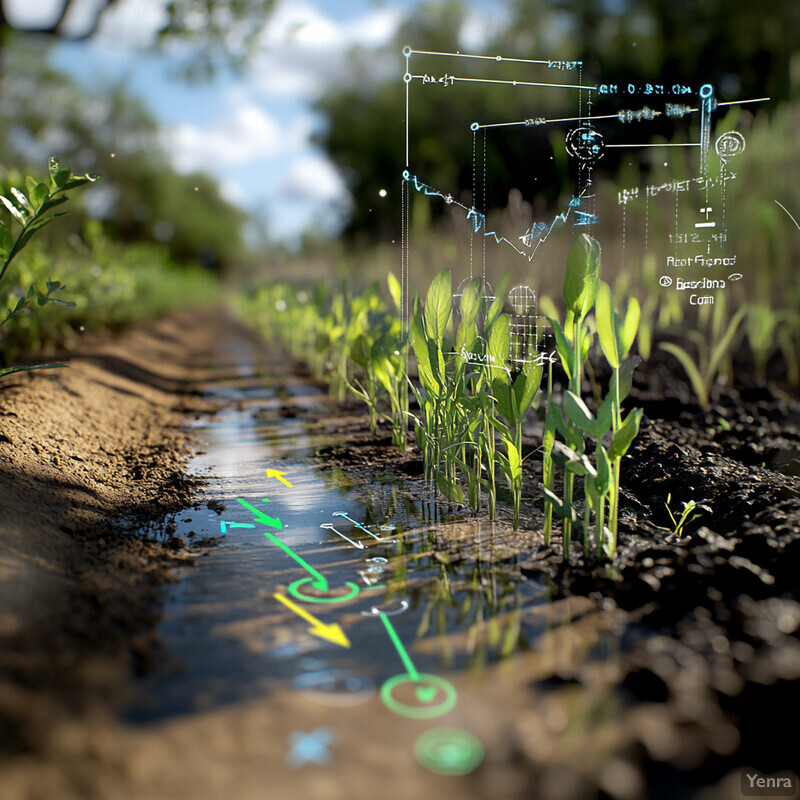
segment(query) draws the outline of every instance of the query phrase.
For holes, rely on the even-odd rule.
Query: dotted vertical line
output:
[[[677,258],[678,254],[678,244],[679,222],[679,194],[676,190],[674,193],[675,199],[675,250],[674,254]]]
[[[621,268],[624,273],[625,269],[626,253],[626,240],[627,218],[627,204],[624,204],[622,214],[622,251]]]
[[[487,203],[487,130],[484,126],[483,131],[483,194],[482,198],[483,202],[483,216],[482,257],[483,285],[486,286],[486,270],[487,266],[486,249],[486,225]]]
[[[473,209],[477,209],[477,189],[476,164],[477,132],[473,130],[472,137],[472,205]],[[474,273],[474,229],[469,231],[470,251],[470,280],[472,280]]]

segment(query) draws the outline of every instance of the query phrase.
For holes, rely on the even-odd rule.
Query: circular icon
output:
[[[484,749],[480,741],[471,733],[455,728],[440,727],[427,731],[416,740],[414,747],[415,756],[422,765],[432,772],[443,775],[465,775],[477,768],[484,759]]]
[[[409,606],[408,601],[402,600],[398,609],[387,611],[384,609],[373,606],[367,611],[363,611],[360,613],[364,616],[379,616],[382,614],[388,617],[398,615],[408,610]]]
[[[715,141],[715,150],[717,154],[723,162],[740,154],[745,150],[746,144],[744,136],[740,133],[736,131],[732,131],[723,134]]]
[[[394,712],[412,719],[431,719],[447,713],[455,706],[457,699],[456,689],[447,681],[439,676],[421,673],[417,674],[416,678],[404,673],[387,680],[381,688],[381,697],[385,705]]]
[[[293,682],[293,686],[309,698],[326,705],[337,706],[354,706],[364,703],[374,695],[376,688],[372,680],[366,676],[358,673],[340,669],[325,669],[304,674],[297,677]]]
[[[297,599],[305,602],[320,603],[334,603],[341,602],[354,598],[359,592],[359,587],[350,581],[345,584],[350,590],[343,594],[334,594],[331,597],[331,589],[326,592],[322,592],[318,595],[307,595],[302,593],[299,587],[304,584],[311,583],[313,588],[314,579],[310,577],[297,580],[288,587],[289,593]],[[313,591],[320,591],[317,588]],[[343,589],[338,590],[340,593]]]
[[[662,276],[659,280],[659,284],[663,287],[668,287],[672,285],[672,278],[668,276]]]
[[[592,162],[597,160],[603,155],[605,144],[602,135],[594,129],[586,127],[575,128],[568,132],[565,142],[567,151],[569,154],[583,161],[587,161]]]

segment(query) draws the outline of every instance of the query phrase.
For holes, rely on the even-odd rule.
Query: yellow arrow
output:
[[[347,637],[339,624],[326,624],[321,621],[286,597],[280,594],[276,593],[274,597],[292,611],[310,623],[312,627],[309,629],[309,633],[332,643],[348,648],[351,646]]]
[[[288,480],[283,477],[286,473],[271,469],[266,469],[266,475],[267,479],[272,478],[276,478],[288,488],[292,488],[292,484]]]

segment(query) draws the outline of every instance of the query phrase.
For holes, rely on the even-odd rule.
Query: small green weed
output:
[[[40,182],[31,177],[27,177],[25,183],[27,194],[15,187],[9,187],[12,199],[0,194],[0,201],[11,217],[21,228],[15,237],[7,225],[0,219],[0,285],[5,277],[12,262],[26,247],[37,232],[67,212],[50,213],[67,200],[66,193],[74,189],[97,180],[98,176],[91,174],[76,177],[68,167],[61,168],[56,158],[51,158],[49,164],[49,182]],[[0,328],[17,317],[34,302],[40,306],[52,303],[69,306],[73,303],[52,297],[64,288],[60,282],[47,279],[44,292],[33,284],[7,309],[5,318],[0,323]],[[0,370],[0,377],[18,372],[61,367],[60,363],[32,366],[13,366]]]

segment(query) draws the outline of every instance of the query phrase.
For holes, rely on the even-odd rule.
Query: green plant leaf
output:
[[[612,481],[612,476],[611,467],[608,456],[604,447],[599,443],[596,449],[595,457],[597,476],[595,480],[595,485],[597,490],[600,495],[604,495],[608,493],[611,487]]]
[[[475,278],[467,284],[463,291],[460,303],[460,312],[463,324],[469,326],[474,325],[480,308],[481,294],[481,278]]]
[[[451,502],[463,505],[463,492],[460,486],[451,481],[441,472],[437,472],[435,476],[435,482],[438,490]]]
[[[566,510],[561,499],[553,492],[549,488],[544,488],[543,491],[545,496],[552,506],[557,516],[561,519],[568,517],[575,523],[577,522],[577,516],[574,508],[570,507]]]
[[[567,389],[564,396],[564,408],[570,422],[581,430],[594,438],[597,438],[598,425],[593,415],[582,399]]]
[[[513,476],[521,475],[521,470],[522,462],[520,454],[514,443],[509,438],[505,442],[510,471]]]
[[[638,433],[641,420],[643,413],[643,409],[633,409],[627,416],[618,431],[614,434],[609,452],[609,457],[613,460],[620,458],[626,453]]]
[[[492,393],[496,401],[498,410],[508,423],[515,422],[515,417],[512,402],[512,392],[505,375],[501,374],[493,379],[491,384],[492,388]]]
[[[607,431],[611,430],[613,423],[613,418],[614,400],[613,393],[609,392],[604,399],[598,410],[597,421],[597,435],[596,437],[599,441]]]
[[[62,189],[65,187],[72,176],[72,171],[68,168],[57,168],[54,173],[51,171],[53,183],[58,189]]]
[[[709,388],[716,373],[720,363],[730,347],[733,339],[737,332],[739,326],[747,311],[747,306],[742,306],[730,319],[723,335],[714,346],[710,356],[708,367],[709,376],[707,377]]]
[[[604,354],[610,366],[614,369],[619,368],[621,360],[620,353],[620,344],[618,336],[619,319],[614,308],[613,298],[609,285],[600,280],[595,303],[595,314],[598,337]]]
[[[428,290],[424,310],[425,329],[428,337],[441,345],[443,340],[450,317],[452,308],[452,297],[450,273],[448,269],[444,269],[433,279]]]
[[[514,381],[513,390],[516,398],[517,414],[517,422],[521,423],[528,411],[540,387],[543,373],[543,364],[532,361],[526,361],[522,371]]]
[[[580,455],[574,450],[564,443],[557,440],[554,443],[552,452],[554,461],[560,466],[563,467],[570,462],[580,461]]]
[[[387,275],[387,282],[390,295],[395,306],[398,312],[402,312],[402,288],[400,283],[391,271]]]
[[[414,312],[409,322],[409,343],[417,360],[419,375],[424,385],[430,386],[434,383],[434,379],[428,347],[428,342],[426,337],[419,305],[418,297],[415,297]]]
[[[556,342],[556,347],[562,366],[569,380],[572,380],[571,370],[571,366],[574,361],[574,352],[572,346],[567,340],[561,327],[557,320],[551,318],[547,318],[553,331]]]
[[[49,194],[49,187],[44,183],[37,183],[30,192],[30,198],[36,210],[40,210]]]
[[[704,379],[689,353],[677,344],[670,342],[662,342],[657,346],[676,357],[684,369],[700,405],[704,407],[708,406],[709,402],[709,390]]]
[[[9,199],[2,195],[0,195],[0,201],[12,215],[21,225],[25,225],[25,217],[23,214]]]
[[[33,206],[25,194],[12,186],[10,190],[25,215],[32,215],[34,212]]]
[[[637,356],[630,356],[623,361],[620,367],[618,375],[619,387],[619,397],[616,401],[620,404],[627,397],[631,390],[632,386],[633,374],[636,368],[642,361],[641,357]]]
[[[598,242],[583,232],[574,241],[567,256],[567,266],[564,284],[564,293],[567,309],[572,311],[581,322],[594,304],[598,288],[600,252],[600,247]]]
[[[489,364],[494,367],[501,368],[505,367],[509,352],[510,342],[510,325],[511,319],[509,314],[501,314],[494,322],[492,326],[487,345],[487,351],[489,358]]]
[[[639,326],[641,314],[641,309],[638,300],[632,296],[629,300],[624,322],[618,336],[621,353],[620,354],[623,359],[627,358],[636,336]]]
[[[62,368],[68,366],[64,364],[44,364],[46,365],[20,366],[11,367],[0,370],[0,377],[19,372],[24,372],[38,370]]]
[[[490,331],[493,326],[495,321],[502,311],[504,303],[504,297],[502,292],[498,291],[496,296],[493,300],[487,312],[484,325],[485,331]]]

